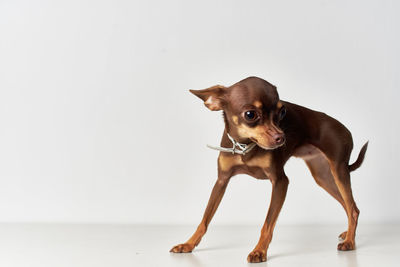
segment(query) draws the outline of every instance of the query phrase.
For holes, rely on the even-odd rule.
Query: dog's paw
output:
[[[342,233],[338,236],[339,240],[345,240],[347,235],[347,231],[346,231]]]
[[[354,250],[355,248],[355,243],[351,241],[345,241],[343,242],[338,244],[337,249],[341,251],[345,251]]]
[[[248,262],[252,263],[265,262],[267,260],[266,251],[260,250],[254,250],[248,255],[247,260]]]
[[[193,248],[194,250],[194,245],[186,243],[182,244],[180,244],[173,247],[170,251],[170,252],[177,253],[187,253],[192,252]]]

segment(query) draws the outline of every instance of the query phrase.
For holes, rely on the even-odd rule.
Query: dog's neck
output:
[[[248,144],[240,143],[235,140],[228,132],[226,132],[227,136],[231,142],[232,144],[232,148],[220,147],[213,146],[207,145],[209,148],[223,152],[229,153],[236,154],[244,155],[250,152],[256,145],[256,143],[252,142]]]

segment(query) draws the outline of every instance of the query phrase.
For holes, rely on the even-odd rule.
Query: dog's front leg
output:
[[[267,257],[267,250],[272,238],[274,227],[279,214],[285,199],[288,185],[289,182],[287,177],[283,172],[276,176],[270,177],[272,185],[272,193],[270,205],[266,219],[261,231],[261,235],[258,243],[252,252],[248,255],[247,262],[261,262],[266,261]]]
[[[199,225],[197,229],[190,239],[185,243],[174,246],[169,252],[181,253],[190,252],[194,249],[194,247],[198,245],[201,239],[206,232],[209,224],[219,205],[223,196],[230,179],[232,175],[231,172],[220,171],[222,170],[219,166],[219,171],[218,178],[213,188],[210,198],[203,216],[203,218]]]

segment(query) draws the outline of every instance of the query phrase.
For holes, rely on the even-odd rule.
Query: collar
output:
[[[223,152],[227,152],[228,153],[244,155],[252,150],[256,145],[256,143],[252,142],[249,144],[243,144],[236,141],[227,133],[228,138],[229,138],[233,145],[232,148],[218,147],[207,145],[209,148]]]

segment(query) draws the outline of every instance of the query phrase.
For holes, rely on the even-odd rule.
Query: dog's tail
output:
[[[355,170],[359,168],[361,165],[364,159],[366,151],[367,151],[369,141],[367,141],[363,146],[361,149],[357,159],[353,164],[349,165],[349,170],[350,172]]]

